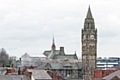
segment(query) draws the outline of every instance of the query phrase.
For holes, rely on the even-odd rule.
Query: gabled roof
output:
[[[26,53],[25,54],[20,57],[22,58],[30,58],[31,56]]]
[[[102,78],[104,80],[110,80],[114,77],[116,77],[114,76],[120,77],[120,70],[116,71],[110,74],[109,75]]]

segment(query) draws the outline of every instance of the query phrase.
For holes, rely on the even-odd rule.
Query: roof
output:
[[[53,69],[62,69],[63,67],[64,66],[60,63],[59,63],[51,62],[53,63],[49,63]]]
[[[72,67],[70,63],[67,63],[63,65],[65,66],[68,67],[66,66]]]
[[[65,67],[66,66],[71,66],[72,69],[81,69],[82,67],[82,62],[78,62],[78,60],[70,59],[71,60],[67,59],[63,60],[65,59],[61,60],[57,59],[59,60],[49,60],[45,61],[43,60],[39,65],[37,68],[40,69],[52,68],[57,69],[61,69]]]
[[[101,79],[109,80],[116,76],[119,77],[120,77],[120,70],[119,70],[117,71],[116,71],[112,73],[107,76],[106,76]]]
[[[27,58],[32,56],[28,55],[28,53],[26,53],[20,57],[23,58]]]
[[[44,63],[40,65],[36,68],[39,69],[44,69],[47,63]]]
[[[51,50],[47,50],[46,52],[45,50],[43,54],[48,57],[51,53]],[[60,50],[54,50],[54,52],[57,56],[60,52]]]
[[[53,58],[56,59],[67,59],[65,58],[70,59],[78,59],[76,55],[72,54],[69,55],[69,54],[65,55],[62,55],[64,56],[58,55]]]
[[[35,69],[37,70],[33,69],[28,69],[29,72],[32,72],[32,77],[35,79],[40,80],[38,79],[44,80],[48,80],[46,79],[52,80],[52,79],[45,70],[39,70]]]
[[[21,80],[22,77],[23,79],[24,80],[30,80],[30,78],[28,76],[24,75],[0,75],[0,80]]]

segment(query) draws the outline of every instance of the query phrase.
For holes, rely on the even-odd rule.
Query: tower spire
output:
[[[86,18],[93,18],[92,15],[90,7],[90,4],[89,6]]]
[[[53,42],[51,48],[53,50],[57,49],[56,48],[54,40],[54,34],[53,36]]]
[[[53,45],[54,43],[54,34],[53,36]]]

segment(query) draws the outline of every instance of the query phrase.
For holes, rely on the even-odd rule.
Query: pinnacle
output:
[[[91,11],[90,6],[89,6],[86,18],[93,18],[92,15]]]

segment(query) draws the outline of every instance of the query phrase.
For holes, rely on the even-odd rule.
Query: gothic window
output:
[[[91,29],[91,24],[89,24],[89,28]]]
[[[89,22],[87,27],[88,29],[89,27]]]

